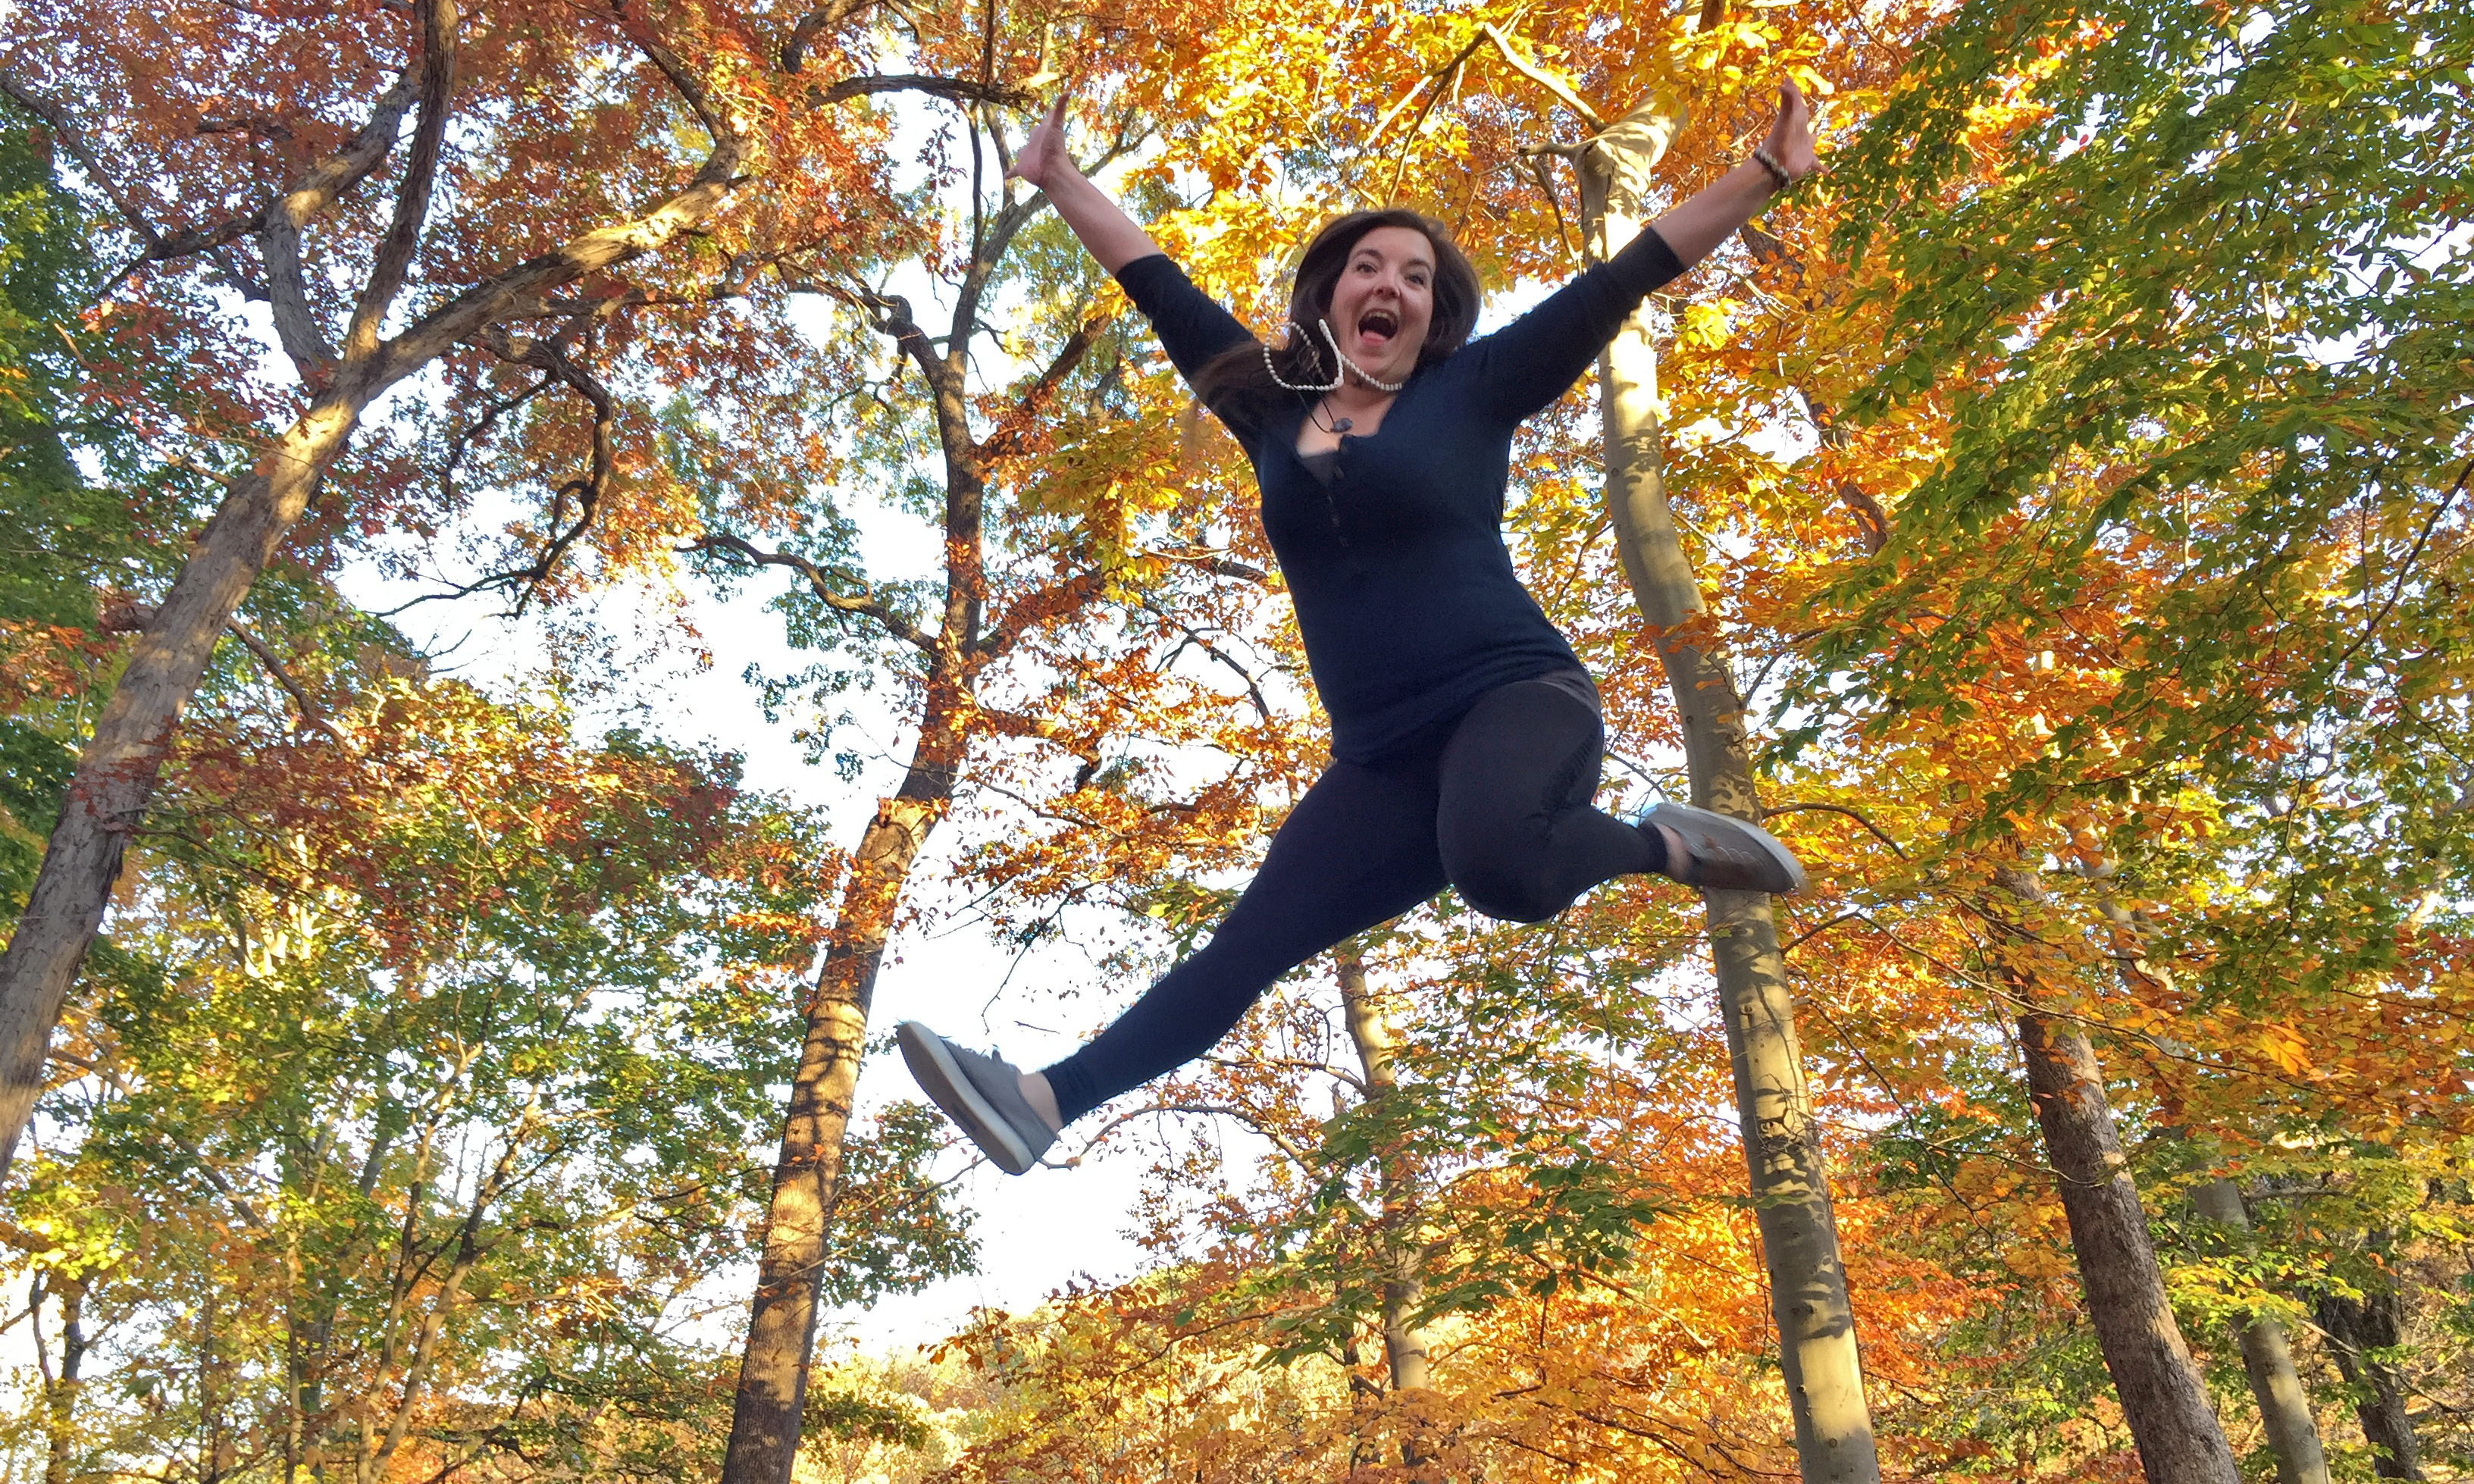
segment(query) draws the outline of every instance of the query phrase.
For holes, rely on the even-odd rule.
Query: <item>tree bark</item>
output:
[[[1415,1173],[1399,1151],[1388,1149],[1378,1156],[1378,1180],[1382,1204],[1382,1245],[1385,1273],[1381,1308],[1382,1329],[1394,1392],[1429,1389],[1431,1382],[1427,1334],[1415,1322],[1415,1312],[1423,1296],[1421,1249],[1416,1239]],[[1363,1070],[1366,1103],[1375,1108],[1394,1094],[1398,1036],[1368,989],[1363,959],[1354,940],[1334,951],[1346,1025]]]
[[[1017,614],[990,624],[985,610],[984,504],[991,448],[971,433],[968,351],[981,332],[982,297],[1014,236],[1045,204],[1009,202],[981,235],[958,286],[949,334],[939,343],[915,323],[909,301],[889,295],[869,303],[875,328],[921,373],[944,462],[943,603],[934,634],[922,633],[882,607],[838,595],[820,570],[735,541],[720,544],[749,561],[796,567],[821,601],[873,620],[888,636],[918,648],[929,669],[919,736],[902,788],[883,804],[862,838],[812,1002],[785,1125],[720,1484],[789,1484],[795,1463],[837,1181],[879,967],[913,864],[924,842],[953,797],[972,739],[993,729],[992,717],[977,703],[977,679],[1029,620]],[[1089,338],[1077,336],[1051,375],[1059,377],[1079,359]],[[1097,590],[1078,584],[1079,602]]]
[[[2033,1102],[2064,1206],[2094,1327],[2146,1473],[2151,1484],[2239,1484],[2239,1471],[2206,1394],[2203,1381],[2171,1312],[2140,1202],[2106,1103],[2101,1073],[2089,1040],[2074,1024],[2028,1010],[2016,1016]]]
[[[2316,1304],[2316,1318],[2342,1376],[2355,1391],[2357,1414],[2367,1443],[2375,1449],[2374,1473],[2382,1478],[2421,1479],[2418,1450],[2406,1402],[2406,1385],[2394,1368],[2375,1352],[2400,1344],[2398,1291],[2388,1285],[2358,1299],[2329,1294]]]
[[[917,744],[901,791],[884,801],[863,836],[812,1000],[780,1146],[721,1484],[787,1484],[796,1457],[839,1165],[861,1065],[876,980],[911,866],[950,798],[961,743],[949,718],[932,717]]]
[[[2271,1316],[2254,1312],[2244,1315],[2235,1326],[2246,1374],[2276,1465],[2278,1484],[2329,1484],[2329,1473],[2310,1399],[2292,1362],[2289,1336],[2283,1325]],[[2193,1206],[2205,1218],[2234,1232],[2246,1233],[2251,1229],[2247,1210],[2238,1187],[2230,1180],[2219,1178],[2204,1181],[2193,1194]]]
[[[1710,890],[1705,895],[1716,980],[1727,1030],[1741,1128],[1802,1477],[1808,1484],[1878,1481],[1880,1471],[1828,1183],[1793,1022],[1793,1007],[1768,896]],[[1705,611],[1696,577],[1678,539],[1662,484],[1662,436],[1656,402],[1656,350],[1647,325],[1637,312],[1600,358],[1609,508],[1629,579],[1680,710],[1694,804],[1749,819],[1761,818],[1740,698],[1725,652],[1696,619]],[[1587,240],[1599,261],[1612,255],[1639,231],[1647,176],[1681,125],[1681,113],[1652,103],[1600,133],[1578,156]]]

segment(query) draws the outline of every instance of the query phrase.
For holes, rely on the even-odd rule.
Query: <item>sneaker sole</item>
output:
[[[1747,835],[1783,872],[1789,884],[1770,894],[1791,894],[1803,889],[1807,875],[1796,858],[1774,837],[1758,825],[1735,817],[1687,805],[1661,803],[1651,811],[1647,818],[1663,820],[1680,828],[1694,827],[1715,831],[1732,829]]]
[[[1000,1169],[1010,1175],[1023,1175],[1035,1161],[1035,1156],[971,1082],[951,1054],[943,1038],[918,1022],[902,1022],[896,1029],[897,1043],[917,1084]]]

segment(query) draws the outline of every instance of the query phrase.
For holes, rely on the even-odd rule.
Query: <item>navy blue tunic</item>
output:
[[[1510,325],[1411,377],[1371,435],[1344,435],[1327,488],[1299,459],[1295,445],[1311,395],[1253,416],[1235,406],[1215,407],[1246,451],[1257,475],[1263,524],[1289,586],[1315,683],[1333,724],[1333,755],[1350,763],[1378,763],[1465,713],[1479,696],[1501,686],[1582,668],[1573,651],[1520,583],[1502,535],[1513,437],[1520,423],[1552,403],[1586,371],[1645,295],[1683,271],[1665,242],[1648,229],[1612,261],[1588,270]],[[1154,328],[1173,363],[1190,378],[1218,353],[1254,338],[1164,255],[1126,263],[1116,278]]]

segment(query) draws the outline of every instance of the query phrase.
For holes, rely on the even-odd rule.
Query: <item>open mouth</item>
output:
[[[1388,309],[1374,308],[1362,314],[1357,324],[1357,331],[1361,338],[1375,343],[1386,343],[1399,332],[1397,316]]]

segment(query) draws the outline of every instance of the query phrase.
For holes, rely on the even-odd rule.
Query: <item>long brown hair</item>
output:
[[[1442,224],[1407,208],[1354,211],[1328,222],[1309,240],[1295,276],[1286,317],[1292,324],[1286,346],[1273,350],[1270,355],[1281,377],[1296,384],[1330,381],[1336,370],[1314,324],[1328,314],[1336,286],[1358,241],[1370,231],[1389,226],[1418,231],[1427,239],[1436,256],[1431,316],[1417,365],[1421,368],[1444,360],[1465,344],[1475,327],[1483,296],[1477,272]],[[1199,369],[1194,381],[1203,402],[1217,411],[1256,413],[1288,394],[1270,377],[1260,346],[1249,342],[1218,354]]]

